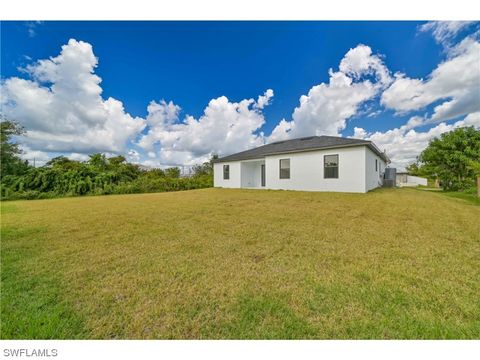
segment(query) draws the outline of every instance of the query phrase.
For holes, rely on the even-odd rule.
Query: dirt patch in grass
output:
[[[2,338],[126,338],[130,339],[169,338],[367,338],[477,338],[480,331],[480,267],[480,207],[436,193],[406,189],[384,189],[365,194],[313,193],[305,192],[205,189],[184,192],[9,202],[13,211],[2,211]],[[40,298],[41,305],[33,305]]]

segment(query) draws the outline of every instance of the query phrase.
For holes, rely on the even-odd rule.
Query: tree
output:
[[[194,177],[195,176],[213,176],[213,163],[210,161],[206,162],[202,163],[204,164],[198,165],[194,165],[192,169]]]
[[[49,167],[55,168],[59,168],[63,170],[69,170],[78,169],[83,165],[78,161],[72,160],[64,156],[60,156],[53,158],[46,163],[46,166]]]
[[[424,172],[432,177],[437,177],[441,180],[442,185],[445,190],[461,190],[474,186],[476,175],[474,168],[472,164],[480,162],[480,130],[476,130],[473,126],[464,128],[459,128],[450,132],[442,134],[440,138],[436,138],[431,141],[426,149],[420,155],[419,160],[422,165],[421,167]]]
[[[196,176],[213,176],[213,168],[214,160],[218,159],[218,155],[214,154],[213,154],[210,160],[200,165],[194,165],[192,169],[193,171],[193,175]]]
[[[96,153],[88,156],[91,158],[87,162],[95,168],[100,170],[104,170],[106,169],[108,165],[108,161],[105,155],[105,154],[100,153]]]
[[[7,175],[18,175],[24,173],[28,168],[28,162],[23,160],[19,156],[22,152],[18,145],[18,144],[11,142],[13,136],[19,136],[25,133],[24,128],[16,122],[7,120],[3,115],[1,115],[0,132],[1,133],[0,140],[1,141],[0,156],[1,165],[0,172],[0,179]]]
[[[415,162],[407,166],[406,165],[406,170],[408,173],[409,174],[413,176],[422,176],[426,175],[424,170],[421,165],[420,166],[417,159],[417,162]]]
[[[206,162],[200,165],[194,165],[192,168],[193,176],[201,176],[208,175],[212,173],[212,169],[210,163],[208,162]]]
[[[120,155],[118,156],[116,156],[108,158],[109,163],[114,167],[118,167],[120,165],[125,163],[126,162],[126,158],[124,156]]]
[[[474,161],[472,160],[469,165],[470,168],[474,173],[476,177],[477,191],[477,196],[480,197],[480,162],[478,161]]]
[[[146,178],[163,178],[165,177],[165,173],[162,169],[156,168],[155,168],[145,171],[142,172],[142,176]]]
[[[169,178],[179,178],[180,176],[180,169],[177,167],[173,167],[166,169],[164,172],[166,177]]]
[[[51,159],[42,167],[32,167],[20,158],[21,150],[17,144],[13,142],[11,138],[24,134],[24,129],[19,125],[1,116],[1,156],[0,199],[29,199],[92,194],[96,195],[118,193],[130,193],[183,190],[210,187],[214,184],[211,175],[192,178],[180,178],[180,169],[175,167],[164,170],[154,169],[145,172],[136,164],[129,163],[123,155],[107,158],[105,154],[98,153],[90,155],[89,161],[80,161],[72,160],[64,156],[59,156]],[[208,174],[210,170],[210,163],[205,163],[201,170]]]

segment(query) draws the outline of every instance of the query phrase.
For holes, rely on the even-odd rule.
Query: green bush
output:
[[[20,174],[11,172],[7,174],[2,174],[0,185],[0,195],[2,200],[39,199],[70,196],[147,193],[186,190],[204,188],[213,186],[213,173],[211,163],[206,163],[195,168],[195,174],[191,177],[180,177],[180,168],[142,170],[136,165],[128,163],[123,156],[118,156],[107,158],[102,154],[92,154],[89,161],[84,162],[74,161],[62,156],[52,159],[44,166],[37,168],[29,166]]]
[[[70,196],[96,195],[125,194],[146,193],[176,191],[205,188],[213,186],[213,179],[211,175],[204,175],[180,178],[154,177],[147,174],[143,174],[132,180],[128,181],[110,181],[109,177],[102,175],[93,178],[88,175],[84,177],[76,173],[71,179],[66,179],[65,174],[58,173],[54,177],[48,172],[32,175],[30,172],[25,178],[13,179],[0,185],[1,200],[26,200]]]

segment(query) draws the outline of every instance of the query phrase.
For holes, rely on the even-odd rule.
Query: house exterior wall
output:
[[[260,167],[261,161],[265,160],[266,180],[265,189],[276,189],[310,191],[353,192],[364,193],[377,187],[381,186],[386,163],[366,146],[353,146],[344,148],[328,149],[285,154],[269,155],[263,159],[214,163],[214,186],[229,188],[254,187],[261,187],[261,172]],[[338,155],[339,160],[338,179],[324,179],[324,155]],[[280,159],[290,159],[290,179],[280,179],[279,172]],[[223,167],[226,164],[230,165],[230,180],[223,180]],[[378,162],[378,170],[375,172],[375,158]]]
[[[235,162],[214,163],[214,187],[235,188],[241,188],[241,163],[238,161],[233,161]],[[223,165],[230,165],[230,180],[224,180],[223,178]]]
[[[386,166],[387,165],[384,160],[383,160],[369,148],[365,147],[366,152],[365,156],[366,180],[366,191],[369,191],[375,188],[382,186],[383,182],[383,178]],[[377,160],[377,169],[376,171],[375,164],[375,160]]]
[[[306,191],[358,192],[365,192],[365,147],[363,146],[345,148],[329,149],[306,152],[294,153],[279,155],[266,156],[266,188],[271,189],[301,190]],[[338,179],[324,179],[324,155],[339,155]],[[290,159],[290,179],[279,179],[279,159]]]

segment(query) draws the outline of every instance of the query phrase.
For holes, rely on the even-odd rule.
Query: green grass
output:
[[[475,194],[470,193],[454,192],[444,192],[445,195],[450,197],[468,201],[474,204],[479,205],[480,205],[480,197],[479,197]]]
[[[458,191],[444,191],[440,188],[436,188],[419,186],[420,187],[414,188],[410,188],[415,190],[435,192],[444,196],[450,196],[448,197],[464,200],[468,202],[472,203],[476,205],[480,205],[480,198],[476,194],[476,189],[472,189],[467,191],[462,192]]]
[[[364,194],[351,194],[214,189],[203,189],[183,192],[7,202],[2,204],[1,245],[1,338],[184,339],[200,338],[269,339],[337,339],[480,338],[480,208],[475,203],[433,192],[410,189],[383,189]]]
[[[2,227],[1,280],[1,332],[2,338],[26,339],[35,338],[53,339],[60,338],[76,338],[82,336],[82,323],[69,304],[65,303],[62,294],[64,290],[57,275],[49,269],[44,270],[39,249],[30,239],[35,238],[40,239],[46,234],[45,227],[26,228],[8,227]],[[19,239],[10,247],[9,239]],[[5,208],[5,213],[11,212],[12,208]]]

